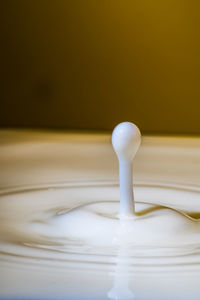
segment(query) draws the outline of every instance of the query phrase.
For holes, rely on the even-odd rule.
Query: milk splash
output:
[[[140,133],[137,127],[130,123],[121,123],[113,132],[112,141],[119,160],[120,198],[118,184],[114,182],[93,182],[65,183],[26,187],[19,189],[2,190],[0,196],[0,251],[0,264],[1,272],[0,289],[0,298],[37,299],[117,299],[168,300],[183,299],[198,300],[200,289],[199,285],[200,277],[200,224],[199,219],[200,213],[200,187],[152,182],[135,182],[133,195],[132,176],[132,161],[140,143]]]
[[[128,216],[129,215],[134,214],[135,210],[134,200],[133,193],[133,185],[132,166],[132,162],[141,142],[141,135],[139,129],[133,124],[129,122],[124,122],[116,126],[113,132],[112,137],[112,141],[113,147],[117,155],[119,162],[119,171],[120,193],[120,215]]]

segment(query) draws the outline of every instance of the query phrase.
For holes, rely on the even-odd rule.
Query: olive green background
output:
[[[0,5],[0,16],[1,92],[0,126],[5,127],[24,127],[109,130],[119,122],[128,120],[136,123],[144,133],[165,133],[200,134],[200,1],[188,0],[120,0],[12,0],[1,0]]]

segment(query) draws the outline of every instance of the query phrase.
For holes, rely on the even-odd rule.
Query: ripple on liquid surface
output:
[[[3,275],[0,292],[1,297],[19,297],[24,298],[31,295],[36,298],[63,299],[70,297],[81,297],[108,299],[173,299],[177,299],[177,293],[184,299],[198,299],[197,294],[200,290],[197,284],[200,278],[200,257],[199,253],[200,239],[200,224],[198,220],[200,209],[199,197],[200,193],[200,188],[167,185],[139,184],[135,187],[136,209],[139,215],[134,219],[119,220],[117,215],[119,207],[119,192],[117,184],[99,183],[88,183],[76,185],[63,185],[48,187],[27,189],[2,193],[0,202],[1,208],[0,228],[1,244],[1,266]],[[174,210],[179,210],[196,218],[196,222]],[[23,285],[26,280],[30,282],[29,286]],[[157,208],[158,205],[172,208]],[[176,286],[172,285],[176,279]]]

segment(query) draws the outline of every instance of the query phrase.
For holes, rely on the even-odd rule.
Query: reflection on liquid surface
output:
[[[1,243],[0,266],[1,270],[0,293],[0,298],[35,299],[138,299],[152,300],[159,299],[199,299],[200,289],[200,224],[199,220],[200,204],[200,188],[166,184],[155,185],[150,183],[138,183],[135,188],[135,192],[137,216],[133,219],[118,219],[119,200],[119,190],[117,184],[108,182],[68,184],[61,184],[39,187],[31,187],[2,191],[0,199],[0,235]]]

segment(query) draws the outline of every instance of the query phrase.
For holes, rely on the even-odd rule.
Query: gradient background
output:
[[[1,127],[21,127],[54,128],[94,130],[110,130],[119,122],[128,120],[134,122],[141,128],[143,133],[159,133],[200,134],[200,1],[186,0],[89,0],[3,0],[0,3],[0,25],[1,87],[0,94],[1,98],[0,121]]]

